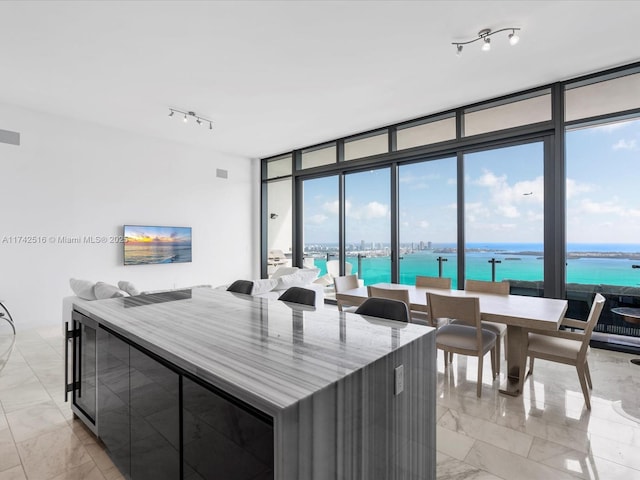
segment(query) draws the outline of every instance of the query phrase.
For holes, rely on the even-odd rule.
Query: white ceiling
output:
[[[462,105],[599,70],[640,60],[640,2],[636,1],[288,1],[278,2],[78,1],[4,2],[0,2],[0,102],[34,109],[253,158],[267,156]],[[480,42],[468,46],[459,58],[450,42],[469,40],[483,28],[497,28],[521,26],[521,43],[509,47],[506,32],[492,37],[492,52],[480,52]],[[167,117],[169,106],[198,113],[215,121],[213,132]]]

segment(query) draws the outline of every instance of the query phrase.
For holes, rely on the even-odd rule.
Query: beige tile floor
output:
[[[527,379],[524,394],[517,398],[506,397],[497,393],[498,381],[492,382],[488,364],[485,372],[482,399],[475,396],[476,359],[456,356],[453,366],[444,372],[441,352],[438,357],[437,460],[437,479],[506,479],[640,479],[640,421],[634,418],[640,416],[640,367],[630,364],[631,355],[593,349],[590,359],[594,387],[591,412],[586,410],[574,368],[538,361],[535,374]],[[49,327],[20,331],[15,337],[0,324],[0,480],[18,479],[41,480],[109,480],[122,478],[98,442],[72,415],[68,404],[63,402],[63,341],[60,327]]]

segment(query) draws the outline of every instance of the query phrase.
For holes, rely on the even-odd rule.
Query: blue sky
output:
[[[636,120],[567,132],[567,241],[571,243],[640,243],[640,187],[638,171],[640,164],[640,120]],[[465,158],[465,189],[466,233],[468,242],[494,242],[541,243],[543,238],[543,147],[541,141],[535,143],[467,154]],[[453,243],[456,237],[456,163],[454,158],[400,166],[400,243],[415,242]],[[347,243],[371,242],[388,243],[390,234],[390,191],[389,168],[346,175]],[[304,203],[305,243],[338,243],[338,185],[336,176],[306,181],[304,185]]]
[[[567,210],[567,242],[622,243],[640,244],[640,119],[567,132],[567,189],[568,193]]]

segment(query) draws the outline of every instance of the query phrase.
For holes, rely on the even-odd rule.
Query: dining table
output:
[[[413,311],[428,312],[426,292],[459,297],[478,297],[480,302],[481,320],[505,324],[507,328],[507,375],[500,387],[499,392],[511,396],[520,396],[525,375],[527,339],[528,330],[547,331],[557,331],[566,313],[568,300],[517,295],[504,295],[452,289],[451,290],[390,283],[378,283],[371,286],[383,288],[408,290],[410,302],[409,308]],[[350,305],[359,305],[369,297],[367,287],[363,286],[336,294],[336,299]]]

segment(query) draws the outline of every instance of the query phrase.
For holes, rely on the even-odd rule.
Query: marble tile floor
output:
[[[456,356],[453,364],[445,372],[441,351],[438,357],[437,416],[437,479],[497,479],[640,479],[640,367],[629,363],[632,355],[592,349],[590,363],[594,386],[591,412],[586,410],[575,370],[571,367],[538,360],[535,373],[527,379],[524,394],[516,399],[498,394],[499,380],[491,381],[490,362],[486,361],[482,398],[476,398],[476,359]],[[80,422],[73,419],[69,406],[63,399],[63,343],[61,327],[42,327],[19,332],[15,337],[0,327],[0,480],[18,479],[41,480],[113,480],[123,479],[99,443]]]

